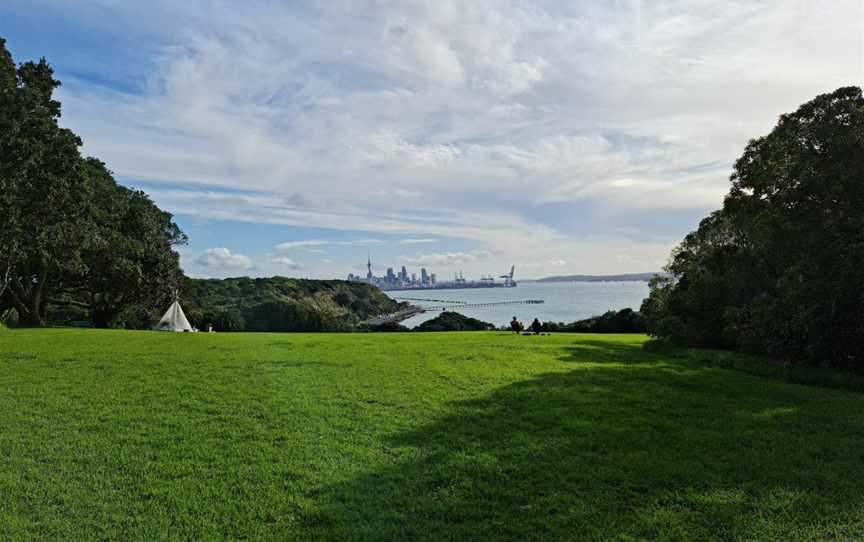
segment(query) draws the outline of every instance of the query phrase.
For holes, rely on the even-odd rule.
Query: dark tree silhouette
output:
[[[790,114],[783,115],[770,135],[750,141],[734,168],[731,188],[722,209],[705,218],[674,252],[669,267],[673,280],[653,283],[651,295],[642,308],[653,334],[680,343],[731,348],[864,371],[864,98],[859,87],[847,87],[817,97]]]

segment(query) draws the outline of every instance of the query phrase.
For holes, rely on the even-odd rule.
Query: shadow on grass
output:
[[[392,436],[378,463],[366,474],[309,494],[321,507],[301,519],[309,534],[356,540],[514,540],[651,539],[694,540],[750,538],[783,540],[809,538],[859,539],[864,533],[863,498],[858,480],[864,435],[860,421],[864,407],[844,396],[780,385],[731,372],[680,366],[664,372],[662,358],[633,345],[586,341],[571,347],[567,361],[583,360],[597,364],[509,385],[480,399],[455,403],[451,414],[432,425]],[[849,417],[832,417],[843,410]]]
[[[642,343],[617,343],[609,341],[582,339],[566,348],[566,353],[557,359],[567,362],[606,362],[627,364],[659,362],[664,358],[642,348]]]

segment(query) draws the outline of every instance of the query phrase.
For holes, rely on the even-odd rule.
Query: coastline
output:
[[[371,318],[362,323],[371,326],[381,325],[387,323],[398,323],[415,316],[427,312],[423,308],[409,303],[407,307],[393,313],[389,313]]]

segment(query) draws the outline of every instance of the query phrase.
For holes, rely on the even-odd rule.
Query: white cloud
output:
[[[430,253],[427,254],[421,253],[415,256],[402,256],[398,259],[401,263],[413,265],[430,266],[435,266],[447,268],[457,265],[473,263],[490,259],[491,253],[487,251],[479,251],[470,253],[462,252]]]
[[[209,248],[194,261],[199,265],[212,269],[219,270],[247,270],[253,267],[251,259],[244,255],[240,254],[233,254],[228,248]]]
[[[359,238],[361,239],[338,241],[312,240],[303,240],[286,242],[276,245],[276,250],[280,252],[287,252],[296,249],[304,249],[310,252],[323,252],[323,250],[311,248],[308,247],[317,247],[327,245],[374,245],[383,243],[383,240],[372,238]]]
[[[294,241],[286,242],[279,244],[275,247],[277,251],[286,252],[294,249],[321,246],[327,244],[327,241],[317,240],[302,240],[298,241]]]
[[[568,205],[599,217],[618,213],[644,217],[642,231],[656,240],[650,250],[664,251],[696,224],[683,219],[674,233],[657,228],[650,218],[668,210],[705,213],[721,204],[732,165],[749,138],[767,134],[779,116],[818,94],[860,81],[864,60],[863,7],[859,0],[833,0],[829,6],[771,0],[762,2],[697,0],[662,2],[536,2],[477,0],[327,2],[303,5],[253,0],[239,4],[155,1],[118,3],[111,24],[136,29],[131,35],[152,37],[152,47],[128,78],[143,84],[130,94],[73,80],[61,87],[65,123],[83,136],[86,151],[104,159],[120,177],[165,185],[148,191],[168,210],[193,216],[409,236],[469,239],[506,260],[539,262],[546,269],[575,249],[592,254],[590,265],[624,271],[614,254],[633,253],[635,262],[666,258],[663,252],[646,253],[609,229],[593,239],[571,229],[569,219],[548,215],[546,205]],[[308,239],[281,244],[282,252],[340,244]],[[70,16],[96,18],[98,9],[76,6]],[[588,264],[566,256],[567,266]]]

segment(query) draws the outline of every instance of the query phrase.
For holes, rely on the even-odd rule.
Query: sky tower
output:
[[[373,278],[372,269],[371,257],[371,253],[367,253],[367,273],[366,277],[369,281]]]

